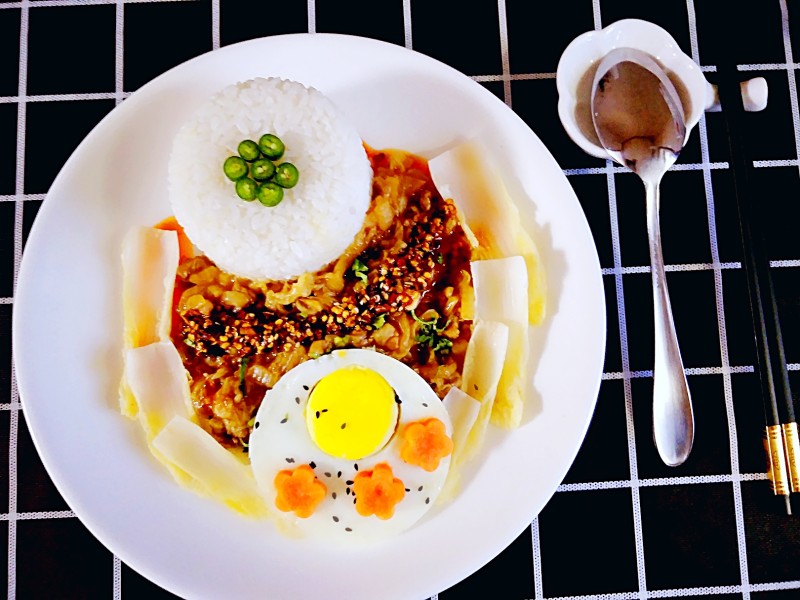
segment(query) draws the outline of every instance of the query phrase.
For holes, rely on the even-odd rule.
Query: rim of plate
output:
[[[554,158],[522,119],[484,87],[460,72],[426,55],[387,42],[341,34],[288,34],[236,43],[191,59],[154,78],[106,115],[79,144],[55,179],[31,229],[19,271],[12,322],[12,346],[19,396],[35,447],[58,491],[88,530],[127,565],[172,592],[187,597],[216,597],[239,592],[246,596],[262,594],[270,572],[258,560],[308,555],[310,564],[338,567],[326,580],[341,585],[344,577],[363,569],[365,581],[374,582],[376,567],[387,567],[389,561],[414,568],[415,577],[396,578],[384,597],[424,597],[448,588],[481,568],[511,543],[549,501],[577,455],[594,410],[601,379],[606,337],[605,304],[600,266],[591,232],[572,188]],[[280,537],[267,523],[253,523],[180,487],[150,458],[137,427],[120,414],[106,384],[114,378],[114,339],[121,340],[121,322],[92,358],[69,355],[67,343],[54,335],[76,325],[59,320],[59,309],[43,312],[39,293],[59,277],[71,258],[48,243],[66,235],[61,228],[77,224],[75,255],[88,264],[76,264],[73,276],[79,287],[98,275],[90,270],[94,260],[116,273],[109,260],[87,254],[86,243],[95,251],[113,250],[99,231],[96,240],[78,240],[83,220],[100,218],[74,211],[95,198],[99,186],[74,171],[106,146],[139,114],[155,111],[154,101],[172,102],[184,85],[204,85],[197,78],[221,79],[217,70],[243,56],[249,70],[254,56],[290,57],[287,67],[266,68],[261,76],[313,73],[325,82],[321,91],[357,104],[354,95],[384,70],[397,77],[426,78],[464,94],[458,98],[472,110],[485,109],[487,122],[502,124],[502,131],[489,133],[493,145],[511,164],[512,173],[523,173],[524,160],[514,150],[535,161],[536,183],[529,174],[510,183],[525,194],[544,187],[561,203],[548,197],[524,207],[537,211],[533,226],[554,237],[543,251],[544,260],[563,270],[556,310],[542,327],[541,352],[533,384],[550,404],[555,400],[546,394],[552,388],[578,397],[565,399],[581,409],[574,415],[555,405],[524,422],[522,428],[508,433],[492,432],[459,497],[447,506],[434,508],[425,520],[392,542],[346,552]],[[488,507],[474,481],[497,482],[500,455],[538,448],[546,438],[558,451],[535,462],[538,486],[523,478],[517,488],[528,499],[472,521],[473,536],[481,546],[454,543],[435,534],[455,533],[474,510]],[[191,581],[183,564],[169,562],[173,548],[180,548],[188,562],[203,552],[241,564],[236,580],[212,590],[213,574],[201,572]],[[86,298],[86,313],[97,307],[117,312],[118,281],[98,280],[100,298]],[[77,393],[76,408],[89,407],[89,413],[75,416],[57,402],[65,390],[94,390],[93,385],[103,389],[90,400]],[[348,59],[344,87],[320,65],[331,57]],[[75,380],[43,381],[41,362],[50,359]],[[200,550],[182,540],[187,531],[209,537],[216,546]],[[334,588],[332,596],[368,597],[374,588]],[[149,198],[137,217],[146,222],[160,205]],[[90,329],[79,336],[77,345],[89,345],[104,333]],[[289,598],[297,590],[281,579],[272,590]],[[386,134],[375,116],[361,114],[377,132],[377,139]],[[112,484],[147,483],[148,489],[116,490]],[[581,345],[553,335],[557,333],[588,336]],[[424,155],[442,149],[431,140],[426,148],[411,150]],[[447,551],[445,564],[419,563]],[[543,420],[564,430],[561,437],[545,430]],[[120,474],[108,465],[118,458],[128,470]],[[567,355],[577,373],[561,372]],[[84,415],[94,421],[91,431],[81,431]],[[94,318],[115,320],[103,311],[91,313]],[[101,460],[88,442],[107,452]],[[111,475],[117,479],[98,483],[93,478]],[[130,185],[136,177],[122,174],[123,184]],[[239,563],[229,560],[238,550],[244,556]],[[561,248],[565,231],[575,236]],[[405,110],[406,103],[392,101],[394,109]],[[68,295],[63,302],[71,307],[78,301]],[[307,58],[292,56],[292,51],[307,52]],[[130,139],[134,156],[140,142]],[[111,159],[122,150],[114,145]],[[67,419],[56,424],[53,414]],[[565,256],[576,260],[562,265]]]

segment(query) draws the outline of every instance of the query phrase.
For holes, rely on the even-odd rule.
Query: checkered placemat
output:
[[[26,235],[57,172],[90,129],[129,94],[163,71],[198,54],[250,38],[293,32],[340,32],[377,38],[428,54],[466,73],[504,101],[528,123],[555,156],[581,201],[599,251],[606,293],[608,333],[603,381],[593,421],[577,460],[543,512],[502,554],[468,579],[437,595],[442,600],[475,598],[602,599],[689,598],[784,600],[800,597],[800,516],[785,517],[771,506],[761,444],[763,420],[748,299],[723,119],[712,112],[700,121],[678,163],[662,182],[662,233],[673,310],[696,411],[696,442],[688,463],[672,470],[660,463],[651,439],[653,320],[643,189],[636,175],[585,154],[568,139],[557,117],[556,66],[563,49],[576,35],[630,16],[651,21],[668,30],[713,83],[717,65],[735,63],[744,77],[764,76],[770,85],[768,109],[747,115],[744,138],[756,166],[752,184],[770,224],[768,244],[780,307],[792,384],[800,391],[800,131],[795,54],[800,54],[800,7],[783,0],[728,4],[723,19],[719,4],[697,0],[634,3],[624,0],[561,0],[543,5],[522,0],[287,0],[277,5],[231,0],[128,1],[118,0],[0,0],[0,481],[0,524],[0,562],[5,561],[9,598],[174,598],[130,569],[89,534],[55,489],[34,450],[18,395],[11,360],[11,325],[15,284]]]

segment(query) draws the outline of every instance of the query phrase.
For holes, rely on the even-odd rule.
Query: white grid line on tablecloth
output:
[[[800,163],[797,159],[791,159],[787,160],[771,160],[753,161],[753,165],[755,168],[776,167],[783,167],[798,166]]]
[[[58,519],[67,519],[76,517],[75,513],[70,510],[65,511],[51,511],[29,512],[24,512],[12,514],[7,513],[3,514],[0,514],[0,521],[6,521],[10,522],[14,521],[31,520]]]
[[[122,564],[120,559],[115,555],[113,559],[112,584],[112,594],[113,600],[121,600],[122,596]]]
[[[40,201],[45,199],[45,194],[15,194],[11,195],[0,195],[0,202],[19,202],[39,200]]]
[[[735,261],[731,262],[721,262],[716,265],[709,263],[685,263],[665,265],[665,271],[670,272],[704,271],[718,268],[722,270],[735,270],[743,268],[741,262]],[[649,265],[642,265],[638,266],[622,267],[620,269],[612,268],[601,268],[602,275],[616,275],[618,272],[622,274],[634,274],[649,273],[651,269]],[[800,259],[789,259],[787,260],[771,260],[769,264],[771,268],[793,268],[800,267]]]
[[[25,2],[29,8],[60,7],[75,7],[116,4],[118,0],[41,0],[34,2]],[[122,0],[127,4],[163,3],[170,2],[196,2],[199,0]],[[22,7],[23,2],[0,2],[0,10],[5,9],[13,9]]]
[[[493,82],[541,80],[556,79],[556,72],[551,73],[543,73],[509,74],[503,75],[474,75],[470,77],[477,82]]]
[[[212,0],[211,5],[211,26],[212,50],[216,50],[220,48],[221,31],[220,24],[220,0]]]
[[[787,69],[787,73],[790,102],[795,138],[795,144],[796,158],[800,161],[800,111],[798,108],[798,99],[796,85],[796,79],[794,69]],[[785,0],[780,0],[783,40],[785,56],[787,65],[794,64],[789,25],[788,7]]]
[[[602,17],[600,8],[600,4],[599,0],[593,0],[592,2],[593,22],[593,26],[595,31],[602,29]]]
[[[539,600],[544,599],[542,570],[541,557],[541,545],[539,527],[539,521],[538,516],[532,522],[530,527],[532,550],[532,557],[533,571],[532,569],[534,588],[534,599]]]
[[[22,0],[20,14],[19,65],[18,80],[18,96],[22,99],[17,105],[17,138],[15,178],[15,195],[20,196],[24,192],[26,105],[24,99],[27,93],[28,42],[29,24],[29,5],[27,0]],[[9,483],[7,570],[8,574],[8,594],[10,598],[16,597],[16,540],[17,530],[16,523],[17,499],[17,458],[18,452],[19,410],[10,410],[9,421],[8,473]],[[22,256],[23,236],[23,202],[15,202],[14,236],[14,261],[12,290],[15,294]],[[10,402],[12,406],[19,406],[19,395],[17,387],[15,365],[11,364],[11,389]]]
[[[800,68],[800,63],[795,63],[793,61],[786,63],[771,63],[749,64],[744,64],[738,65],[738,70],[743,72],[758,71],[768,71],[787,70],[791,70]]]
[[[751,373],[755,372],[754,366],[750,365],[730,366],[724,367],[720,366],[706,367],[699,367],[685,368],[684,371],[687,376],[718,375]],[[653,370],[639,370],[637,371],[621,372],[617,371],[607,372],[603,373],[601,378],[605,381],[609,380],[636,379],[653,378]],[[788,370],[800,370],[800,368],[792,369]]]
[[[115,105],[119,105],[124,100],[124,0],[116,0],[115,47]],[[122,592],[121,569],[121,562],[118,556],[113,553],[112,564],[112,595],[114,600],[120,600]]]
[[[666,272],[691,272],[713,270],[715,265],[708,263],[685,263],[681,264],[664,265]],[[620,274],[624,275],[633,274],[649,274],[651,271],[651,265],[640,265],[635,266],[616,268],[601,268],[602,275],[613,275]],[[724,263],[719,263],[718,268],[732,270],[741,268],[741,262],[728,262]]]
[[[713,586],[690,588],[681,588],[654,590],[647,591],[645,598],[650,599],[674,598],[694,596],[713,596],[742,594],[743,597],[749,597],[750,592],[780,591],[800,588],[800,581],[788,581],[784,582],[763,583],[746,585]],[[547,600],[637,600],[641,596],[636,592],[616,592],[590,595],[559,596],[547,597]]]
[[[404,33],[404,46],[409,50],[413,48],[413,37],[411,11],[411,0],[403,0],[403,11]]]
[[[309,33],[316,33],[316,9],[315,0],[307,0],[307,27]]]
[[[638,486],[638,469],[633,409],[631,381],[629,377],[623,379],[629,464],[631,478],[632,514],[634,525],[634,536],[639,592],[639,597],[644,599],[646,592],[646,576],[644,556],[644,547],[640,500]],[[607,183],[613,258],[615,269],[621,268],[621,248],[620,233],[616,199],[616,189],[612,164],[609,159],[606,163],[607,171]],[[625,373],[630,372],[630,367],[626,317],[622,275],[615,275],[615,282],[622,366]]]
[[[510,73],[509,48],[508,41],[508,29],[506,5],[505,0],[497,0],[498,18],[500,47],[502,71],[502,80],[503,84],[504,100],[507,106],[512,107],[512,97]]]
[[[739,474],[738,436],[733,405],[733,394],[728,349],[727,330],[724,306],[723,285],[717,237],[714,194],[712,184],[710,168],[705,168],[703,174],[706,194],[709,236],[712,258],[721,361],[723,369],[722,373],[731,462],[731,473]],[[749,600],[750,596],[748,590],[749,578],[745,527],[741,483],[738,479],[733,479],[732,486],[740,572],[743,600]],[[693,0],[687,0],[687,8],[690,34],[691,56],[696,63],[700,64],[699,48],[694,4]],[[704,113],[698,124],[702,161],[704,165],[710,163],[708,134],[706,121]]]
[[[591,168],[585,168],[563,169],[562,171],[566,176],[587,175],[605,175],[609,170],[605,167],[593,167]],[[696,171],[703,170],[705,166],[703,163],[680,163],[672,166],[669,171]],[[634,176],[628,168],[616,165],[612,165],[612,171],[616,174],[622,174]],[[708,167],[715,170],[725,169],[729,169],[729,162],[717,162],[709,163]]]
[[[124,34],[124,0],[116,0],[115,29],[115,92],[114,97],[116,105],[120,104],[124,97],[124,81],[123,72],[124,50],[123,46]]]
[[[626,479],[620,480],[585,482],[561,484],[557,487],[557,493],[562,493],[619,489],[626,489],[634,487],[645,488],[663,487],[683,485],[694,485],[724,483],[730,483],[736,481],[763,481],[767,479],[766,473],[750,473],[733,475],[729,474],[694,476],[682,476],[640,479],[635,483]]]
[[[18,96],[10,96],[0,97],[0,104],[18,103],[22,100],[28,103],[36,102],[72,101],[95,100],[109,100],[116,99],[120,95],[116,92],[98,92],[96,93],[51,94],[49,95],[35,95],[22,98]],[[133,92],[121,92],[123,99]]]

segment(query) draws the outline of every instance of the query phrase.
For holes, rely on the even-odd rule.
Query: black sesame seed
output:
[[[323,474],[327,477],[331,477],[331,473],[330,472],[326,472]]]
[[[352,529],[348,527],[347,528],[346,526],[345,531],[350,532],[352,532]]]
[[[328,411],[328,409],[324,409],[320,412],[323,413],[329,412]]]
[[[422,403],[422,406],[427,407],[428,407],[428,404],[426,403]]]
[[[280,422],[282,424],[286,423],[288,421],[288,417],[284,417]],[[256,424],[256,428],[257,426],[259,424]]]
[[[419,486],[418,491],[422,491],[423,490],[423,486]]]
[[[339,518],[337,516],[333,516],[332,518],[334,522],[339,522]]]
[[[304,390],[308,391],[309,389],[310,388],[306,385],[304,385],[302,386]]]
[[[343,471],[338,471],[337,477],[341,478],[342,472]]]
[[[256,421],[254,425],[255,430],[256,429],[260,426],[260,422]]]
[[[357,462],[356,464],[355,462],[354,467],[355,471],[358,471],[359,469]]]
[[[320,417],[320,412],[318,411],[317,410],[315,414],[317,419]]]
[[[285,459],[287,463],[294,463],[295,461],[295,459],[293,458],[287,458]]]
[[[425,501],[425,504],[429,504],[430,503],[430,499],[428,496]]]
[[[396,392],[395,394],[395,402],[398,404],[402,404],[402,402]]]
[[[332,498],[335,500],[337,497],[336,491],[332,493]]]
[[[356,504],[356,499],[354,497],[353,501],[353,504]]]
[[[296,397],[295,400],[296,403],[299,404],[300,404],[301,400],[299,397]]]
[[[346,494],[349,495],[350,495],[351,491],[349,487],[347,487],[346,490]]]
[[[346,485],[353,485],[353,480],[346,480]]]
[[[407,492],[408,492],[412,491],[408,488],[405,488],[406,493]]]
[[[341,428],[341,429],[345,429],[346,427],[346,423],[342,423]]]
[[[313,461],[312,460],[309,464],[309,466],[313,469],[317,468],[316,467],[316,463]]]

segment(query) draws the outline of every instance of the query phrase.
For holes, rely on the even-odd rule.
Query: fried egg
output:
[[[253,473],[270,510],[285,528],[307,538],[326,539],[339,543],[373,541],[396,535],[415,524],[433,505],[444,484],[450,464],[452,427],[447,411],[429,384],[409,367],[388,356],[371,350],[351,349],[338,351],[301,364],[284,375],[274,388],[268,391],[257,414],[248,446]]]

